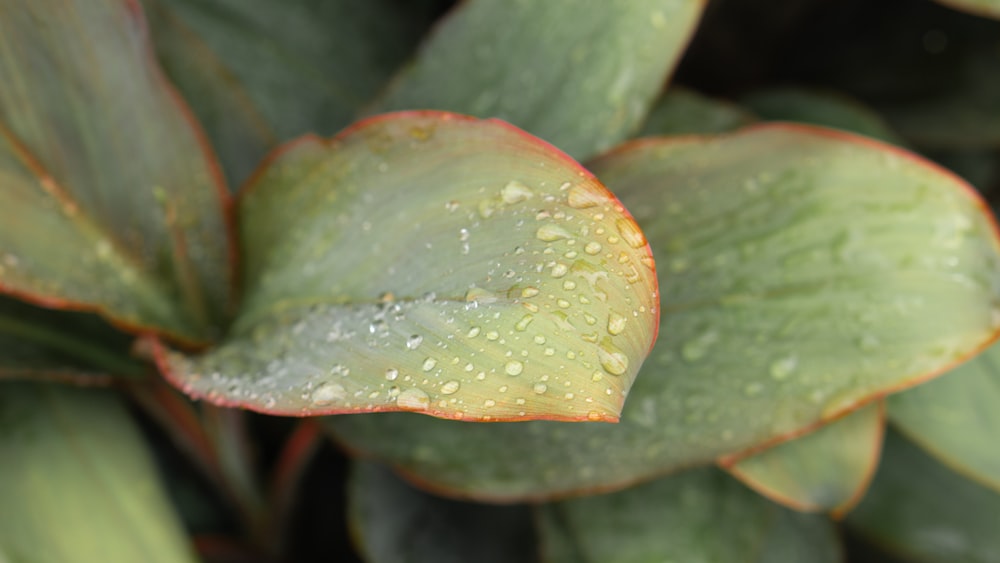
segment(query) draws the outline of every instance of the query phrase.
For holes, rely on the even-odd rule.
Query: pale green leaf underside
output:
[[[716,469],[706,468],[681,473],[617,493],[583,498],[539,506],[543,560],[547,563],[574,563],[582,561],[613,561],[617,563],[639,563],[670,561],[689,563],[739,562],[756,563],[779,563],[796,562],[833,563],[841,559],[836,532],[830,522],[821,516],[794,513],[768,501]]]
[[[77,562],[132,563],[139,561],[154,563],[192,562],[196,560],[180,525],[159,483],[158,476],[140,433],[121,404],[109,392],[73,389],[55,385],[16,383],[0,384],[0,494],[0,554],[12,562],[51,563]]]
[[[420,479],[465,495],[506,498],[558,496],[592,488],[620,486],[677,468],[712,460],[799,433],[882,395],[917,383],[945,369],[982,347],[996,332],[1000,258],[992,222],[980,200],[955,177],[908,154],[859,137],[811,127],[771,125],[750,128],[729,136],[638,141],[592,164],[592,169],[623,199],[651,241],[662,283],[663,331],[632,391],[618,426],[536,423],[474,427],[394,415],[326,419],[338,438],[355,449],[379,455]]]
[[[349,525],[357,548],[369,563],[469,563],[521,563],[534,561],[535,542],[530,507],[487,505],[440,498],[414,488],[403,481],[389,469],[376,463],[360,461],[354,464],[347,489]]]
[[[865,498],[846,520],[847,525],[879,545],[908,560],[930,563],[996,563],[1000,551],[1000,494],[971,482],[952,472],[895,432],[886,435],[885,449],[879,469]]]
[[[884,422],[881,403],[869,405],[806,435],[781,444],[739,461],[727,469],[736,477],[765,496],[797,510],[844,512],[860,499],[872,476],[880,456]]]
[[[1000,491],[1000,449],[996,448],[1000,432],[1000,344],[995,344],[984,352],[953,371],[931,382],[891,397],[888,402],[890,420],[915,442],[921,445],[955,470]]]
[[[361,123],[328,143],[312,138],[288,146],[256,180],[241,201],[246,281],[245,303],[234,328],[222,346],[199,359],[170,355],[168,370],[183,389],[196,396],[274,413],[307,414],[410,410],[446,417],[486,420],[549,417],[563,419],[615,419],[627,391],[652,342],[658,319],[655,273],[646,240],[619,203],[590,174],[550,146],[506,124],[432,112],[388,115]]]
[[[548,0],[541,2],[473,0],[463,3],[439,25],[418,54],[414,64],[398,75],[383,99],[373,107],[374,111],[433,108],[504,119],[558,146],[576,158],[586,158],[621,141],[637,129],[692,35],[705,4],[704,0]]]
[[[0,190],[4,203],[0,216],[0,288],[51,305],[95,309],[120,323],[154,328],[193,340],[208,338],[227,308],[229,287],[229,244],[224,223],[220,178],[198,134],[150,59],[142,22],[131,3],[118,0],[83,2],[36,0],[6,6],[0,19]]]

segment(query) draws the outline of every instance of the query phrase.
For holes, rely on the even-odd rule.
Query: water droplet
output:
[[[429,371],[433,369],[437,364],[437,360],[433,358],[429,357],[424,360],[422,367],[423,371]]]
[[[460,386],[460,382],[456,380],[450,380],[443,384],[440,389],[440,392],[445,395],[449,395],[453,394],[459,390]]]
[[[404,409],[419,410],[425,410],[429,405],[430,400],[428,394],[421,390],[416,388],[411,388],[400,393],[396,399],[397,406]]]
[[[472,326],[474,327],[471,327],[467,334],[467,338],[474,338],[480,334],[481,330],[481,328],[477,326]]]
[[[315,406],[326,406],[346,399],[347,393],[345,388],[341,385],[333,383],[324,383],[311,392],[310,397],[311,403]]]
[[[507,362],[504,369],[507,374],[511,376],[517,376],[521,374],[523,370],[523,365],[520,361],[512,360]]]
[[[500,334],[496,331],[491,331],[493,330],[486,332],[486,336],[487,340],[494,341],[498,339]]]
[[[569,191],[567,197],[568,206],[578,209],[582,209],[604,204],[609,201],[608,196],[600,187],[590,183],[574,185]]]
[[[397,379],[399,374],[398,370],[395,368],[390,368],[385,371],[385,378],[389,381],[393,381]]]
[[[783,380],[785,379],[794,372],[797,366],[797,360],[796,356],[792,355],[777,360],[770,365],[770,373],[773,378],[777,380]]]
[[[621,375],[627,372],[629,363],[627,355],[621,350],[615,346],[610,337],[603,338],[598,346],[598,355],[601,366],[609,373],[613,375]]]
[[[496,203],[491,200],[484,200],[479,202],[478,206],[477,206],[480,216],[485,219],[491,217],[495,213],[496,209]]]
[[[627,320],[624,316],[619,314],[614,311],[610,311],[609,314],[607,330],[610,335],[619,335],[624,331]]]
[[[601,244],[595,241],[591,241],[585,245],[584,249],[586,253],[591,255],[595,255],[601,252],[602,248],[603,248]]]
[[[537,287],[529,287],[522,288],[521,295],[524,298],[529,298],[539,295],[540,291]]]
[[[423,340],[423,337],[419,335],[412,335],[406,340],[406,345],[407,349],[412,350],[416,350],[421,344]]]
[[[465,297],[466,302],[473,302],[485,304],[493,303],[499,300],[499,297],[493,292],[483,288],[473,287],[466,292]]]
[[[571,238],[572,235],[561,226],[549,223],[542,226],[536,231],[536,238],[542,241],[549,242],[564,239]]]
[[[646,238],[636,223],[628,218],[621,218],[616,221],[616,226],[619,233],[628,245],[634,248],[640,248],[647,243]]]
[[[547,390],[547,385],[544,383],[536,383],[533,385],[533,389],[534,393],[539,394],[544,394]]]
[[[561,263],[556,263],[552,268],[551,274],[553,278],[560,278],[564,276],[568,273],[569,269],[565,264]]]
[[[454,200],[453,200],[446,202],[445,207],[447,211],[452,212],[456,211],[457,210],[459,206],[459,202]]]
[[[531,189],[521,182],[516,180],[512,180],[501,189],[500,195],[503,202],[508,204],[512,204],[527,200],[534,197],[534,193]]]
[[[535,318],[530,314],[523,317],[516,323],[515,328],[516,330],[521,332],[525,331],[530,324]]]

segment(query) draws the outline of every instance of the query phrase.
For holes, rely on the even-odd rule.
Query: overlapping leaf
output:
[[[647,241],[622,206],[593,176],[550,146],[502,122],[431,112],[389,115],[363,122],[328,143],[311,137],[289,146],[258,176],[240,202],[247,286],[243,308],[231,334],[219,348],[197,359],[174,354],[161,358],[165,372],[188,393],[222,404],[234,404],[273,413],[302,414],[411,410],[439,416],[477,420],[536,418],[616,420],[625,395],[654,338],[658,317],[655,273]]]
[[[152,63],[145,39],[145,27],[134,4],[121,0],[41,0],[7,5],[0,20],[0,194],[5,202],[0,217],[0,286],[4,291],[59,307],[94,309],[123,324],[152,328],[192,340],[209,338],[228,307],[230,279],[224,188],[201,136]]]
[[[897,434],[890,432],[886,438],[885,450],[879,470],[865,499],[848,517],[847,524],[880,545],[909,560],[931,563],[992,563],[998,561],[1000,546],[1000,496],[996,491],[984,488],[950,471]]]
[[[5,383],[0,387],[0,494],[0,559],[13,562],[62,563],[69,561],[99,561],[109,563],[168,563],[196,561],[185,536],[158,482],[158,476],[139,433],[122,405],[104,391],[71,389],[47,384]]]
[[[659,98],[647,117],[639,134],[641,136],[693,134],[707,134],[728,132],[757,121],[757,117],[748,111],[734,104],[710,98],[683,87],[672,86]]]
[[[865,406],[840,420],[830,423],[811,433],[776,446],[735,463],[727,468],[733,475],[765,496],[797,510],[810,511],[823,510],[843,514],[861,499],[877,466],[880,455],[885,420],[882,403]]]
[[[299,0],[278,2],[235,0],[144,0],[160,60],[207,130],[232,183],[242,183],[266,153],[278,143],[305,133],[332,134],[351,122],[362,105],[368,103],[395,68],[410,54],[431,19],[424,2],[398,2],[391,0]]]
[[[707,468],[690,471],[612,494],[576,499],[539,507],[544,561],[548,563],[572,563],[582,561],[614,561],[618,563],[635,563],[653,561],[681,561],[688,563],[735,561],[758,563],[783,563],[797,561],[832,563],[840,560],[840,548],[831,523],[821,516],[794,513],[770,502],[744,487],[720,471]]]
[[[892,397],[888,401],[890,418],[908,437],[931,452],[943,462],[959,472],[1000,491],[1000,451],[997,447],[997,437],[1000,431],[1000,344],[994,344],[988,350],[941,378]]]
[[[467,113],[483,117],[500,117],[547,140],[577,158],[586,158],[621,141],[637,129],[690,38],[704,7],[704,0],[550,0],[543,2],[497,2],[473,0],[463,3],[441,23],[419,53],[415,62],[397,77],[384,98],[372,110],[377,111],[432,108]]]
[[[348,516],[358,550],[372,563],[426,562],[443,563],[465,563],[471,561],[486,563],[526,563],[535,559],[535,540],[530,509],[524,506],[492,506],[442,499],[412,488],[383,466],[368,461],[355,464],[348,488]]]
[[[958,10],[966,11],[973,14],[1000,19],[1000,1],[996,0],[936,0],[940,3]]]
[[[979,350],[996,335],[1000,298],[1000,257],[993,221],[973,192],[954,176],[908,153],[856,136],[812,127],[771,125],[750,128],[729,136],[638,141],[593,163],[592,169],[618,193],[650,238],[662,278],[664,331],[632,390],[619,426],[534,423],[472,427],[397,415],[329,418],[326,423],[348,447],[386,458],[417,479],[461,495],[500,498],[548,497],[621,486],[674,469],[768,444],[806,431],[878,397],[926,380]]]

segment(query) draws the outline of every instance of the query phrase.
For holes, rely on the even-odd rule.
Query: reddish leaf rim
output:
[[[858,504],[864,497],[870,485],[879,464],[886,429],[887,419],[886,406],[883,399],[875,403],[877,410],[877,433],[873,440],[870,461],[863,477],[853,494],[841,504],[828,510],[829,515],[836,520],[840,520]],[[726,465],[719,463],[719,467],[744,483],[755,482],[749,487],[763,496],[775,502],[800,512],[821,512],[825,510],[822,506],[807,502],[801,502],[778,491],[764,486],[750,478],[734,462]]]
[[[231,311],[237,300],[239,288],[238,282],[239,254],[235,244],[236,236],[234,201],[226,188],[226,183],[216,154],[199,122],[177,89],[164,74],[152,50],[149,29],[139,0],[119,0],[131,18],[140,37],[142,53],[155,86],[159,86],[179,113],[193,135],[200,151],[204,155],[212,185],[219,200],[226,240],[227,258],[227,282],[232,294],[227,308]],[[208,342],[148,325],[119,319],[104,306],[15,289],[0,282],[0,293],[30,304],[49,309],[91,313],[99,315],[119,330],[141,337],[159,335],[180,346],[192,349],[201,349],[207,346]],[[27,165],[40,179],[58,185],[35,155],[25,148],[25,153],[33,160]],[[20,146],[19,138],[11,137],[11,141]]]
[[[639,228],[634,217],[613,193],[584,166],[553,145],[505,121],[495,118],[484,119],[457,113],[438,110],[405,110],[381,114],[362,119],[346,127],[330,138],[324,138],[314,134],[307,134],[285,143],[269,153],[241,187],[237,196],[237,205],[254,189],[268,169],[279,159],[301,145],[315,143],[327,149],[334,149],[348,138],[371,126],[390,121],[412,119],[436,119],[442,122],[455,121],[471,123],[475,122],[496,126],[525,139],[548,152],[553,160],[579,175],[583,179],[596,182],[610,202],[620,208],[623,218]],[[188,392],[180,374],[170,369],[167,346],[158,335],[152,333],[144,336],[144,344],[149,345],[155,363],[160,373],[173,385],[192,398],[206,401],[219,407],[234,407],[270,415],[301,417],[388,412],[413,412],[437,418],[467,422],[516,422],[534,420],[543,420],[565,422],[619,422],[620,416],[605,415],[600,418],[591,418],[589,414],[566,416],[561,415],[517,416],[499,416],[486,419],[467,420],[456,417],[454,413],[436,408],[414,410],[388,405],[371,408],[345,408],[312,409],[308,414],[297,410],[266,409],[244,402]],[[659,284],[654,259],[651,279],[657,310],[661,310]],[[651,352],[659,335],[660,319],[658,314],[646,356]],[[646,257],[653,259],[652,251],[648,243],[644,246]]]

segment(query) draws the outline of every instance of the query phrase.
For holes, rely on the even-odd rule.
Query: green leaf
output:
[[[1000,452],[996,446],[1000,427],[1000,354],[1000,344],[993,344],[989,349],[941,378],[889,398],[889,415],[892,422],[910,438],[954,470],[1000,492]]]
[[[894,132],[880,115],[860,102],[840,93],[798,88],[774,88],[754,92],[742,98],[739,102],[765,120],[792,121],[830,127],[856,133],[898,145],[903,145],[904,141]]]
[[[591,164],[593,169],[623,200],[651,240],[662,283],[663,334],[634,385],[618,426],[533,423],[472,427],[396,415],[326,418],[327,426],[352,449],[379,456],[418,479],[462,495],[489,498],[547,498],[595,489],[604,490],[779,441],[836,418],[884,394],[920,383],[969,356],[995,336],[1000,298],[1000,251],[993,223],[981,200],[958,178],[908,153],[859,137],[810,126],[755,126],[725,137],[641,139]]]
[[[123,406],[107,391],[71,389],[57,385],[6,383],[0,386],[0,505],[4,508],[0,524],[0,557],[3,561],[43,563],[87,562],[115,563],[196,561],[185,536],[160,486],[156,470],[139,433]]]
[[[482,420],[537,418],[616,420],[626,393],[653,341],[658,321],[656,282],[649,246],[627,212],[597,180],[562,153],[507,124],[433,112],[412,112],[379,117],[357,124],[329,142],[307,137],[278,153],[240,200],[246,279],[244,308],[222,347],[195,359],[172,353],[161,359],[165,371],[187,393],[225,405],[238,405],[264,412],[301,415],[411,409],[436,416]]]
[[[95,310],[120,324],[162,331],[191,340],[208,339],[228,307],[230,278],[225,189],[201,135],[150,59],[143,22],[133,3],[122,0],[71,3],[54,0],[22,0],[6,6],[0,22],[0,191],[5,203],[0,215],[0,289],[52,307]]]
[[[609,148],[636,131],[691,37],[706,2],[701,0],[551,0],[543,2],[499,2],[472,0],[463,3],[440,24],[419,52],[415,62],[396,77],[386,96],[373,108],[377,111],[432,108],[504,119],[547,140],[579,159]]]
[[[110,328],[93,315],[53,311],[34,307],[11,298],[0,297],[0,379],[37,379],[56,380],[84,384],[108,383],[109,376],[140,377],[148,371],[143,364],[130,356],[131,338]]]
[[[847,525],[889,550],[904,557],[927,563],[994,563],[1000,560],[1000,536],[996,533],[1000,526],[1000,493],[982,487],[951,472],[897,434],[891,432],[887,435],[883,458],[871,488],[862,503],[846,518]]]
[[[330,135],[350,123],[360,107],[370,101],[392,72],[410,54],[432,19],[428,9],[420,3],[389,0],[292,0],[277,3],[265,0],[145,0],[159,60],[206,128],[232,183],[242,183],[259,163],[264,154],[280,142],[308,132]]]
[[[980,16],[1000,19],[1000,0],[937,0],[940,4],[948,6],[957,10],[965,11]]]
[[[354,466],[348,485],[348,518],[358,549],[370,563],[402,563],[406,562],[463,563],[473,561],[485,563],[524,563],[535,559],[535,541],[530,510],[523,506],[493,506],[443,499],[415,489],[401,480],[383,466],[369,462],[358,462]]]
[[[683,87],[672,86],[658,100],[647,117],[639,134],[641,136],[723,133],[734,130],[757,121],[757,117],[737,105],[705,96]]]
[[[838,562],[841,558],[836,534],[830,522],[821,516],[794,513],[764,499],[716,469],[706,468],[686,472],[613,494],[581,498],[539,507],[543,561],[550,563],[589,561],[613,561],[617,563],[642,563],[656,561],[678,561],[686,563],[701,563],[738,561],[751,563],[785,563],[793,561]]]
[[[861,499],[869,484],[879,460],[885,421],[882,402],[865,407],[806,435],[783,443],[739,461],[727,468],[733,475],[768,498],[797,510],[806,511],[830,511],[836,514],[842,514],[849,510]]]

